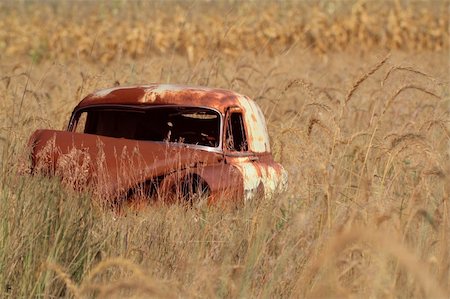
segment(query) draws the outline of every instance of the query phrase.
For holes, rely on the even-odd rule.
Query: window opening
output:
[[[220,115],[215,111],[207,108],[187,107],[154,107],[138,110],[101,109],[91,110],[87,111],[87,118],[84,133],[93,134],[110,137],[152,141],[161,141],[182,143],[215,147],[219,147],[220,137]]]
[[[226,146],[228,150],[233,151],[240,151],[238,152],[248,151],[248,146],[247,142],[242,114],[234,112],[229,115],[228,119],[226,137]]]

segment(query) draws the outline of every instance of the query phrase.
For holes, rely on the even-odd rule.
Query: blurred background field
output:
[[[231,1],[149,2],[46,2],[4,1],[0,5],[0,297],[89,297],[281,297],[448,297],[450,293],[450,233],[449,212],[450,176],[449,1],[310,1],[250,2]],[[250,96],[263,108],[268,124],[274,157],[289,171],[289,190],[273,199],[259,199],[233,211],[212,207],[187,210],[179,206],[159,207],[121,217],[92,205],[89,193],[77,194],[61,186],[57,179],[25,175],[28,137],[37,128],[65,128],[72,109],[88,93],[99,88],[150,82],[177,83],[227,88]]]
[[[175,54],[185,56],[192,62],[204,59],[215,52],[234,57],[246,52],[259,55],[277,56],[295,48],[306,48],[318,53],[356,49],[367,51],[379,46],[387,49],[445,51],[449,46],[448,30],[449,24],[448,1],[347,1],[311,1],[258,1],[252,2],[230,1],[186,1],[106,1],[93,3],[88,1],[20,2],[13,1],[0,4],[0,49],[3,58],[22,56],[31,56],[34,60],[51,59],[78,59],[104,63],[124,58],[143,58],[153,55],[168,55]]]

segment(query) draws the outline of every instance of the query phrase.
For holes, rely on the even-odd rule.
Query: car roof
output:
[[[168,84],[148,84],[150,85],[122,86],[99,90],[87,96],[78,104],[77,109],[100,105],[127,105],[140,106],[175,105],[200,106],[213,108],[224,113],[227,108],[233,106],[241,107],[241,99],[251,100],[247,97],[232,91],[224,89]]]

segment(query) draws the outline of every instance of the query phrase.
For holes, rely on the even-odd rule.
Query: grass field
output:
[[[195,298],[224,297],[258,298],[299,297],[448,298],[450,294],[450,118],[449,1],[383,2],[323,1],[279,2],[156,2],[144,3],[116,1],[95,3],[51,2],[42,3],[0,2],[0,298],[40,297],[49,298],[171,297]],[[289,173],[289,190],[275,198],[257,200],[235,210],[207,207],[187,210],[180,206],[150,208],[136,215],[121,217],[93,206],[89,193],[78,194],[61,186],[57,179],[26,175],[28,137],[37,128],[64,128],[74,106],[89,92],[106,86],[162,82],[224,87],[248,95],[262,107],[268,122],[273,154]]]

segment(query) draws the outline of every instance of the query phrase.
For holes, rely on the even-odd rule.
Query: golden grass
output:
[[[345,104],[349,103],[348,102],[351,98],[353,94],[357,89],[359,85],[363,82],[370,76],[373,74],[384,65],[387,61],[389,57],[389,55],[386,55],[382,60],[373,67],[367,72],[362,75],[353,85],[351,89],[349,91],[345,99]],[[387,73],[386,77],[386,79],[388,75]]]
[[[338,2],[320,2],[312,15],[298,12],[304,3],[269,5],[244,4],[241,13],[223,3],[214,8],[182,7],[175,9],[173,24],[168,20],[162,4],[146,4],[156,9],[147,16],[145,4],[101,4],[70,10],[71,3],[46,4],[37,10],[35,4],[0,4],[11,13],[0,19],[0,45],[5,53],[0,62],[0,297],[71,297],[76,298],[145,297],[277,297],[448,297],[450,293],[450,183],[450,99],[448,59],[448,41],[443,37],[448,15],[433,11],[424,1],[423,11],[400,6],[400,2],[388,2],[380,13],[387,11],[388,25],[372,23],[381,16],[370,14],[373,2],[339,6]],[[267,117],[273,153],[289,172],[289,190],[275,198],[255,200],[238,209],[226,210],[216,207],[157,206],[121,217],[101,209],[92,202],[89,192],[75,192],[64,187],[58,179],[24,175],[28,160],[25,145],[31,132],[38,128],[64,128],[73,108],[84,95],[98,88],[150,82],[170,82],[221,87],[235,90],[256,99]],[[160,28],[166,24],[170,30],[159,41],[155,34],[144,55],[135,50],[144,27]],[[56,42],[50,43],[40,59],[27,59],[32,44],[54,34]],[[83,182],[83,168],[77,169],[67,160],[60,166],[72,172],[73,180],[62,182],[77,187]],[[309,16],[315,20],[308,38],[316,38],[310,43],[288,39],[289,34],[303,34],[301,24],[308,25]],[[376,37],[385,36],[386,47],[403,51],[391,51],[388,60]],[[130,34],[130,47],[117,51],[125,31]],[[273,41],[253,33],[263,27],[268,29],[260,34],[279,34]],[[213,14],[214,9],[231,8],[227,18]],[[80,13],[93,10],[97,13],[76,24]],[[205,33],[216,44],[204,48]],[[351,30],[350,22],[369,22]],[[107,35],[91,34],[88,28],[96,28]],[[333,19],[319,13],[328,7]],[[344,30],[347,37],[326,32]],[[334,14],[326,3],[335,3]],[[20,27],[24,34],[11,36]],[[29,31],[36,22],[43,25]],[[58,34],[67,36],[66,45]],[[80,43],[69,42],[74,35]],[[281,18],[298,14],[301,18]],[[59,30],[49,29],[56,24]]]

